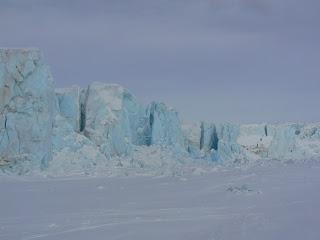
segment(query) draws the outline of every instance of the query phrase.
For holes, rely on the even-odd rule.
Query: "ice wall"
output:
[[[30,49],[0,49],[0,165],[12,168],[16,168],[24,162],[23,164],[45,168],[52,157],[51,143],[53,119],[54,93],[54,87],[52,78],[47,66],[43,64],[41,54],[38,50]]]
[[[178,150],[178,148],[184,148],[184,139],[178,114],[174,109],[168,108],[165,104],[153,102],[148,106],[147,111],[147,115],[149,119],[149,135],[147,145],[162,145],[174,147]]]
[[[96,144],[104,155],[109,158],[116,155],[118,156],[131,154],[132,144],[139,144],[145,140],[142,139],[144,134],[142,129],[144,126],[144,110],[141,105],[138,104],[134,96],[125,89],[118,85],[101,83],[95,82],[90,85],[84,94],[85,94],[84,101],[84,120],[85,122],[83,127],[84,135]]]
[[[183,134],[186,148],[191,157],[196,158],[201,158],[201,150],[202,146],[201,142],[201,135],[203,134],[202,127],[201,128],[202,124],[200,123],[194,123],[192,124],[183,124],[182,127]]]
[[[183,163],[182,159],[229,164],[272,159],[287,160],[292,159],[296,160],[315,159],[320,158],[320,124],[248,124],[244,125],[207,123],[203,122],[190,125],[182,125],[177,112],[163,103],[154,102],[144,107],[128,90],[118,85],[94,82],[84,89],[76,86],[62,89],[55,89],[48,67],[43,64],[39,50],[9,49],[0,49],[0,169],[23,173],[36,169],[41,170],[47,169],[59,175],[95,172],[114,166],[127,167],[148,166],[148,169],[157,169],[161,166],[177,166],[169,161]],[[144,152],[148,152],[147,159],[139,159]],[[157,156],[164,159],[157,161]]]
[[[78,132],[80,131],[81,119],[81,109],[80,100],[81,92],[81,88],[77,86],[74,86],[70,88],[59,88],[55,90],[58,111],[61,115],[62,116],[66,118],[66,119],[73,128],[75,132],[76,131]]]
[[[184,126],[183,130],[186,141],[187,148],[190,154],[195,158],[200,158],[209,161],[215,161],[225,163],[230,163],[272,159],[285,160],[297,160],[316,159],[320,157],[320,139],[319,135],[320,129],[320,124],[254,124],[243,124],[245,125],[227,124],[201,123],[190,126]]]

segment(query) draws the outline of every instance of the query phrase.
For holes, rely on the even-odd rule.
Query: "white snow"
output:
[[[186,240],[268,240],[272,239],[309,240],[320,239],[319,223],[320,219],[320,192],[319,163],[310,162],[303,164],[284,164],[275,163],[247,168],[219,168],[203,176],[166,177],[86,178],[57,178],[1,177],[0,182],[1,195],[0,202],[0,239],[9,240],[29,240],[33,239],[48,240],[85,240],[89,239],[100,240],[151,240],[163,239]]]

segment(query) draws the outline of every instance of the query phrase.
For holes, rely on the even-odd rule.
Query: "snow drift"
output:
[[[182,125],[177,112],[162,103],[154,102],[144,107],[128,90],[118,85],[94,82],[84,89],[76,86],[63,89],[55,89],[52,78],[47,66],[43,63],[40,50],[28,49],[0,49],[0,169],[4,172],[23,174],[39,171],[65,175],[70,174],[96,173],[104,170],[109,173],[118,169],[127,168],[163,172],[176,166],[211,163],[231,164],[239,162],[274,159],[294,160],[320,158],[320,124],[254,124],[248,125],[201,123],[190,125]]]

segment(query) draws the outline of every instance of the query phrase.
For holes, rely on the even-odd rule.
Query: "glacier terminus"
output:
[[[42,173],[56,175],[81,174],[115,174],[123,169],[128,172],[153,172],[159,174],[179,172],[182,166],[194,166],[210,164],[230,165],[239,163],[266,162],[270,160],[293,161],[301,161],[320,158],[320,123],[246,124],[238,124],[207,122],[184,124],[179,117],[177,111],[159,102],[153,102],[146,106],[140,103],[133,94],[119,85],[95,82],[84,88],[73,86],[69,88],[56,88],[48,66],[43,62],[41,52],[36,49],[0,49],[0,172],[11,174],[25,174]]]

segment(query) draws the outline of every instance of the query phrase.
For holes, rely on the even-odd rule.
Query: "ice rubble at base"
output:
[[[12,50],[2,49],[0,53],[0,164],[2,170],[22,174],[39,171],[51,175],[97,174],[101,173],[109,175],[139,173],[166,174],[181,174],[186,171],[195,172],[198,166],[214,163],[223,164],[231,164],[271,159],[293,160],[315,159],[320,157],[320,124],[252,124],[242,125],[230,124],[198,123],[191,125],[182,125],[177,112],[164,104],[154,102],[145,107],[139,103],[129,91],[118,85],[94,82],[86,88],[74,87],[54,90],[54,85],[48,68],[43,64],[39,50]]]

